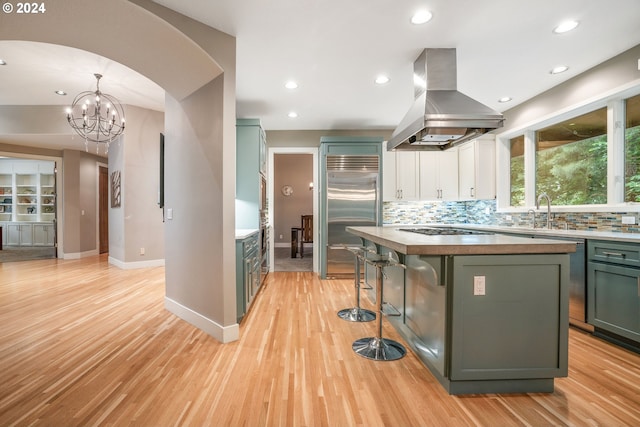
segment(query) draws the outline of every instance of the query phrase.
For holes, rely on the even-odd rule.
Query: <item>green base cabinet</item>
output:
[[[632,348],[637,351],[640,347],[640,245],[589,240],[588,245],[589,260],[588,267],[588,320],[596,329],[596,334],[609,338],[618,343]],[[615,334],[607,337],[607,333]]]
[[[256,232],[243,238],[236,239],[235,251],[236,255],[236,292],[237,322],[239,323],[247,312],[260,285],[260,267],[258,246],[259,234],[257,230]]]
[[[388,318],[412,349],[450,394],[553,392],[554,378],[568,376],[568,338],[569,254],[535,254],[524,255],[423,256],[417,255],[400,255],[401,260],[406,265],[403,298],[399,294],[397,279],[391,271],[384,283],[384,299],[392,298],[402,316]],[[386,280],[390,282],[389,293]]]

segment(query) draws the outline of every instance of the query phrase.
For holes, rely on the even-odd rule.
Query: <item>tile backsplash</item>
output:
[[[496,200],[479,200],[475,201],[397,202],[383,202],[383,225],[402,224],[417,224],[440,223],[446,224],[461,223],[527,227],[532,225],[532,216],[528,213],[496,213]],[[613,213],[601,212],[564,213],[552,212],[552,220],[553,228],[566,229],[640,233],[640,226],[638,222],[638,212],[617,212]],[[536,212],[536,227],[546,227],[546,213],[543,209]],[[634,217],[636,224],[622,224],[622,216]]]

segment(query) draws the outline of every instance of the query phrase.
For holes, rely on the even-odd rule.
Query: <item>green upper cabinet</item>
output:
[[[266,136],[259,119],[238,119],[236,126],[237,135],[236,140],[236,229],[258,229],[260,221],[260,208],[263,196],[262,187],[263,179],[266,174]]]

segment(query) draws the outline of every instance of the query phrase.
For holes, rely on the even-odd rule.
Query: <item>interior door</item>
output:
[[[109,253],[108,215],[109,185],[108,168],[100,166],[99,169],[99,253]]]

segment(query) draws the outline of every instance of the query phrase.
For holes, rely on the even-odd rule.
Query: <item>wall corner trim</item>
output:
[[[235,323],[229,326],[222,326],[187,307],[165,296],[165,308],[170,312],[203,331],[222,343],[228,343],[239,339],[239,324]]]

